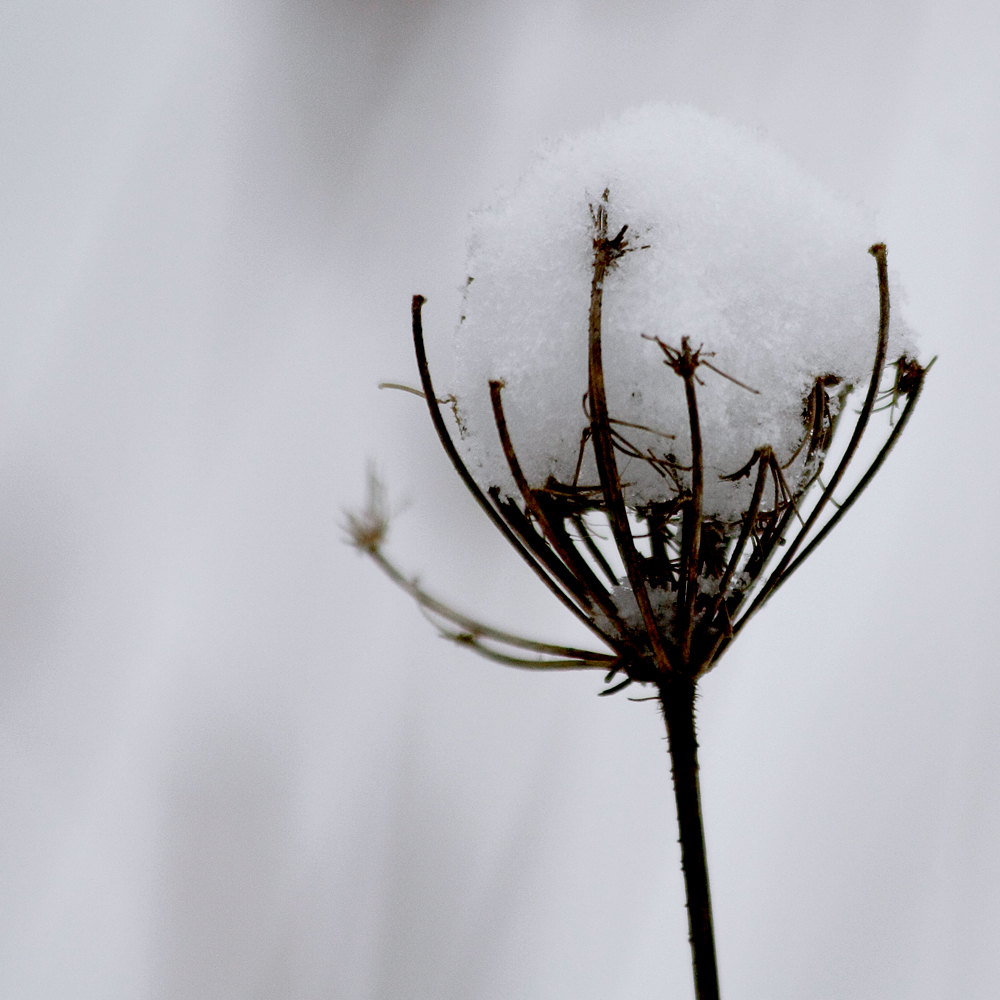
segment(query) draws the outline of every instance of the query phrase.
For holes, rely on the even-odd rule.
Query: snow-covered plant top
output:
[[[863,211],[839,201],[773,149],[745,132],[687,108],[650,106],[544,152],[514,191],[475,216],[463,320],[456,334],[457,374],[450,397],[438,395],[425,347],[420,293],[411,302],[413,341],[422,389],[387,383],[422,396],[443,449],[479,506],[551,593],[602,643],[598,650],[539,641],[477,621],[433,596],[397,568],[383,551],[388,522],[383,490],[372,476],[367,508],[347,515],[348,539],[419,603],[445,637],[491,660],[529,670],[601,670],[609,696],[636,683],[652,687],[664,715],[673,775],[696,996],[719,1000],[719,987],[699,784],[694,706],[697,683],[720,659],[750,620],[845,516],[881,467],[911,417],[930,367],[917,361],[910,334],[892,315],[887,253]],[[883,412],[881,445],[860,475],[850,470],[873,414]],[[848,423],[835,455],[827,455],[840,413]],[[451,403],[461,439],[457,444],[444,402]]]
[[[517,496],[496,426],[488,383],[503,382],[503,406],[513,448],[531,488],[542,488],[552,477],[561,484],[599,485],[592,446],[586,446],[578,471],[582,437],[588,425],[588,321],[594,265],[594,214],[605,203],[609,236],[626,226],[629,251],[609,269],[603,289],[602,346],[608,410],[619,439],[618,466],[626,501],[633,507],[669,501],[690,488],[691,440],[684,381],[665,363],[686,337],[692,351],[700,350],[697,396],[704,456],[704,516],[737,523],[749,505],[755,477],[726,478],[746,466],[757,450],[770,446],[793,494],[805,484],[821,455],[806,461],[811,394],[819,382],[828,398],[827,415],[834,418],[847,388],[870,379],[879,325],[879,286],[869,248],[876,238],[870,214],[834,196],[773,147],[744,130],[686,107],[650,105],[543,151],[517,186],[474,217],[463,316],[455,337],[456,375],[453,387],[465,458],[480,484]],[[910,333],[894,314],[887,357],[914,355]]]

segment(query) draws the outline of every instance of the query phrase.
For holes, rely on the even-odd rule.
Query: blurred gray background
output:
[[[0,990],[2,998],[359,998],[607,1000],[692,995],[667,751],[655,705],[597,698],[599,675],[533,676],[487,663],[439,640],[408,599],[342,543],[342,508],[361,503],[367,459],[376,459],[398,509],[389,551],[431,589],[497,624],[550,640],[580,641],[578,627],[505,547],[446,465],[419,399],[376,389],[379,380],[414,382],[408,301],[423,292],[432,365],[445,385],[463,272],[466,214],[519,175],[537,143],[649,99],[685,101],[761,131],[845,197],[871,203],[910,299],[898,304],[939,359],[907,435],[864,500],[704,682],[700,711],[704,794],[723,990],[728,1000],[990,998],[1000,994],[1000,709],[994,610],[998,553],[997,384],[1000,244],[1000,6],[983,2],[535,2],[177,0],[169,4],[16,0],[0,10]]]

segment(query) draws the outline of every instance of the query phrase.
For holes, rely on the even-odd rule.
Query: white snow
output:
[[[757,447],[769,445],[784,464],[803,437],[803,400],[819,375],[835,375],[848,384],[867,384],[874,357],[879,319],[876,263],[867,250],[878,239],[871,214],[834,196],[780,152],[749,132],[687,107],[650,105],[544,149],[515,188],[472,217],[468,283],[456,338],[456,395],[465,456],[480,482],[517,496],[500,445],[488,394],[491,378],[504,381],[503,402],[514,447],[530,484],[540,488],[551,474],[565,484],[572,480],[586,418],[582,401],[588,385],[588,318],[593,260],[591,208],[608,188],[609,235],[626,225],[634,251],[625,255],[605,281],[602,338],[610,417],[660,431],[660,435],[619,427],[634,444],[690,464],[690,431],[682,379],[664,364],[663,352],[646,334],[678,349],[684,336],[720,370],[760,392],[756,395],[702,366],[698,400],[705,456],[705,515],[736,520],[748,504],[754,477],[729,484],[718,477],[743,467]],[[619,469],[630,505],[670,499],[677,487],[644,462],[618,455]],[[910,334],[894,314],[888,360],[913,351]],[[591,486],[598,481],[589,445],[580,482]],[[801,459],[785,471],[791,485],[803,474]]]

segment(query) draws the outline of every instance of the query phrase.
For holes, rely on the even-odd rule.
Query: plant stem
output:
[[[700,800],[694,709],[695,682],[689,678],[673,677],[660,686],[660,699],[668,734],[686,894],[696,1000],[719,1000],[719,989],[706,852]]]
[[[594,259],[589,321],[589,397],[591,416],[591,436],[610,527],[625,568],[631,588],[642,617],[657,667],[664,675],[670,672],[671,664],[659,630],[647,588],[647,577],[631,532],[615,455],[603,373],[601,325],[604,280],[609,268],[624,252],[622,239],[628,226],[624,226],[613,240],[607,238],[606,191],[605,201],[599,204],[595,214]]]

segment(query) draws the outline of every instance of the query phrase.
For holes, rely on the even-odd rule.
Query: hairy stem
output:
[[[675,677],[661,686],[660,699],[668,734],[686,894],[696,1000],[720,1000],[706,851],[700,799],[694,709],[695,682],[687,678]]]

